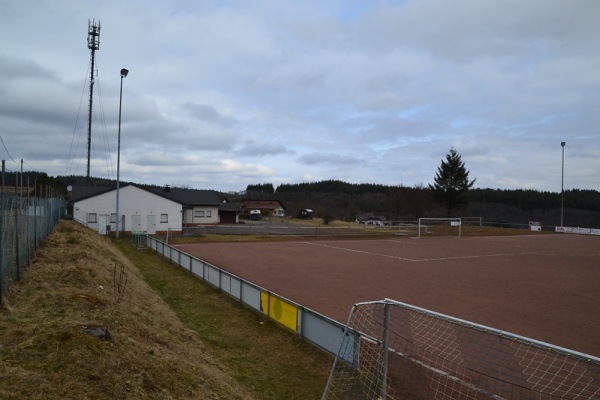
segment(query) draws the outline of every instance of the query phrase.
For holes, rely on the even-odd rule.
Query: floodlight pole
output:
[[[562,165],[561,186],[561,213],[560,226],[563,227],[564,204],[564,150],[566,143],[565,141],[561,142],[562,152]]]
[[[121,131],[122,92],[123,84],[123,78],[127,76],[129,71],[123,67],[120,72],[120,87],[119,106],[118,129],[118,139],[117,162],[117,174],[116,197],[116,214],[115,237],[119,239],[119,232],[121,219],[119,213],[119,199],[120,177],[120,153]]]

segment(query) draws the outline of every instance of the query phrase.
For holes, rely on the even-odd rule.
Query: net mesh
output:
[[[430,236],[457,237],[461,238],[462,222],[461,218],[419,218],[418,223],[418,237],[420,238]]]
[[[507,333],[389,300],[378,302],[359,303],[353,307],[342,342],[323,395],[323,399],[436,399],[537,399],[541,400],[562,399],[600,399],[600,359]]]
[[[14,282],[18,281],[25,268],[29,265],[33,251],[37,248],[45,236],[49,233],[60,216],[60,211],[63,204],[62,199],[23,197],[5,194],[0,188],[0,296],[2,296]]]

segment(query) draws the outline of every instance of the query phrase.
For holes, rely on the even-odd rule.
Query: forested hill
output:
[[[416,187],[390,186],[364,183],[358,184],[348,183],[337,180],[326,180],[312,183],[280,184],[275,190],[272,184],[248,185],[247,192],[265,192],[270,194],[297,193],[341,193],[353,195],[378,194],[388,194],[398,189],[411,190],[429,190],[421,185]],[[561,193],[531,190],[477,189],[470,189],[470,201],[475,202],[503,204],[518,207],[525,210],[544,209],[560,207],[561,201]],[[564,199],[569,207],[584,210],[600,211],[600,191],[571,189],[564,192]]]
[[[470,192],[470,198],[472,202],[492,203],[503,204],[518,207],[525,210],[546,209],[560,207],[562,197],[560,193],[533,191],[535,190],[510,190],[488,189],[472,189]],[[600,192],[592,190],[585,190],[574,189],[565,191],[564,196],[564,201],[567,206],[571,208],[583,210],[600,211]]]
[[[354,220],[359,213],[371,212],[383,215],[392,220],[410,220],[420,217],[444,217],[444,213],[433,201],[430,190],[425,186],[408,187],[404,186],[390,186],[375,184],[355,184],[334,180],[329,180],[310,183],[282,184],[276,188],[271,184],[248,185],[245,197],[254,198],[274,198],[284,202],[287,216],[294,216],[303,208],[312,208],[316,215],[345,220]],[[564,203],[561,193],[531,190],[471,189],[469,193],[470,203],[468,207],[460,211],[460,216],[475,216],[482,217],[487,221],[522,223],[526,224],[529,220],[541,221],[549,225],[558,225],[560,221],[561,204],[564,204],[565,221],[573,226],[590,227],[600,227],[600,192],[595,190],[566,190],[564,194]]]
[[[372,193],[387,193],[392,187],[378,184],[369,184],[365,183],[359,184],[353,184],[344,182],[337,180],[327,180],[318,182],[311,183],[283,184],[277,187],[276,191],[278,194],[283,193],[305,192],[334,193],[359,194],[357,195]]]

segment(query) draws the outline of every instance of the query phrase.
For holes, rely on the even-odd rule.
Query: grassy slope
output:
[[[21,283],[13,286],[0,312],[0,399],[61,399],[68,398],[173,399],[244,399],[319,398],[331,362],[330,357],[213,289],[204,285],[150,252],[133,249],[125,239],[117,244],[133,261],[124,256],[109,239],[100,236],[74,222],[62,221],[47,239]],[[111,340],[100,340],[82,332],[82,326],[107,327]]]
[[[208,349],[231,370],[234,377],[260,399],[320,399],[333,358],[300,338],[294,333],[280,326],[216,289],[201,282],[182,269],[168,262],[150,250],[136,250],[125,241],[120,241],[119,247],[139,268],[147,282],[158,292],[173,309],[187,326],[195,330]]]

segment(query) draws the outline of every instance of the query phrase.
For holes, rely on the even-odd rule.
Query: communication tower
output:
[[[92,127],[92,115],[93,93],[94,81],[95,55],[95,51],[99,50],[100,38],[100,20],[96,24],[95,20],[88,20],[88,28],[87,47],[91,50],[90,71],[89,101],[88,120],[88,130],[87,153],[87,167],[86,184],[90,185],[91,182],[90,175],[91,139]]]

